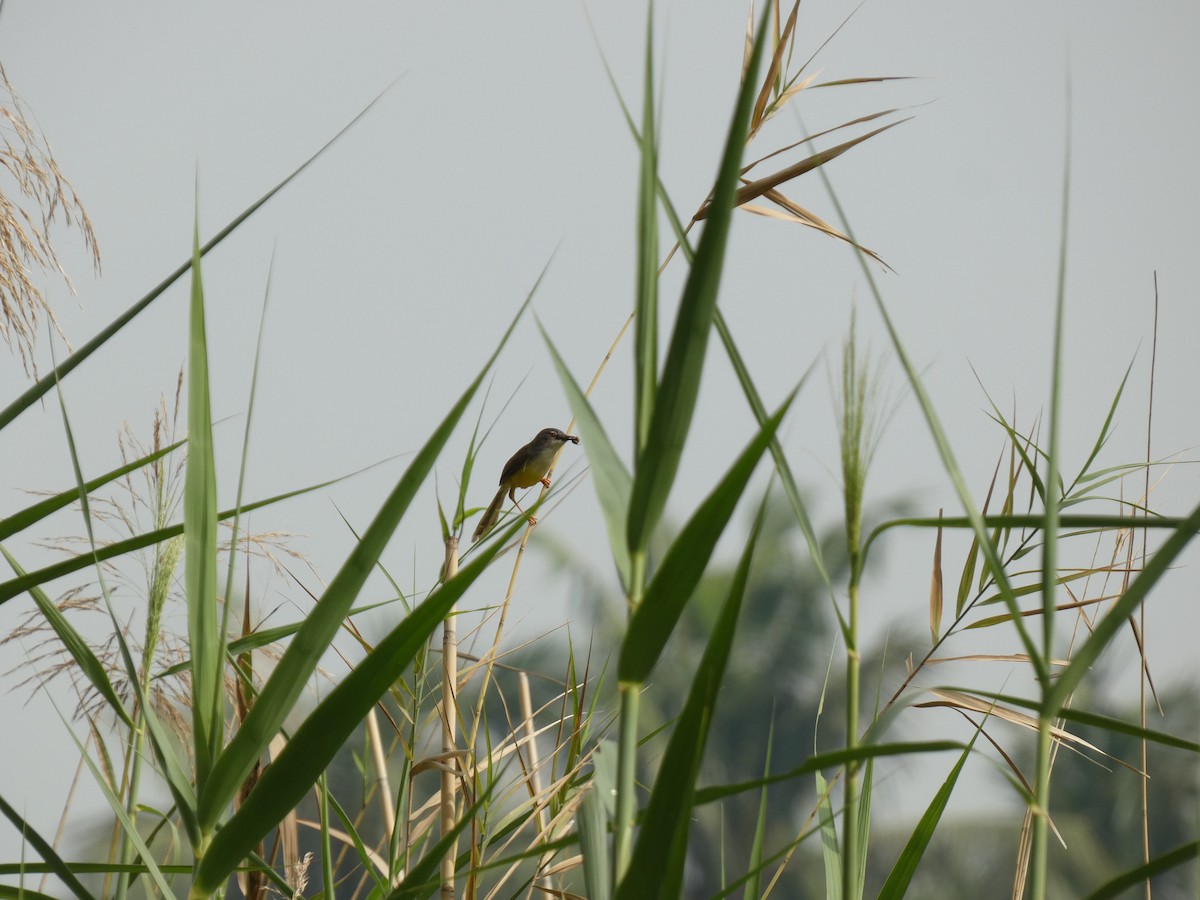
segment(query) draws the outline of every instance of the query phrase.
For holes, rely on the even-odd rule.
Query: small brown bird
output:
[[[566,442],[579,443],[580,438],[554,428],[546,428],[539,432],[534,439],[517,451],[504,466],[499,483],[499,490],[483,515],[473,535],[473,541],[478,541],[497,523],[506,495],[524,515],[525,513],[515,498],[515,489],[531,487],[539,482],[546,487],[550,487],[548,473],[560,449]],[[536,517],[526,514],[530,524],[536,524]]]

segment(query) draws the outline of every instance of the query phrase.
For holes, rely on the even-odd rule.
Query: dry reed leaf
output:
[[[386,878],[388,871],[388,862],[381,855],[364,844],[360,847],[380,875]],[[327,830],[330,837],[351,848],[355,848],[359,846],[350,834],[329,826]],[[308,828],[319,833],[322,828],[321,823],[313,820],[298,819],[297,824]]]
[[[976,697],[962,692],[933,689],[929,693],[942,699],[913,704],[917,707],[927,708],[942,706],[985,714],[1036,732],[1039,726],[1038,720],[1030,715],[999,705],[990,700]],[[1139,774],[1143,774],[1140,769],[1120,759],[1109,754],[1087,741],[1057,726],[1051,725],[1050,732],[1053,739],[1064,746],[1086,748]]]
[[[783,60],[787,47],[787,42],[794,31],[800,0],[796,0],[784,28],[777,38],[770,62],[752,113],[749,132],[750,140],[768,116],[766,114],[772,90],[783,66]],[[772,109],[778,108],[778,104],[785,102],[781,97],[776,105],[772,105]],[[778,14],[778,3],[775,10]]]
[[[930,665],[935,664],[968,661],[1003,662],[1009,662],[1030,663],[1028,654],[1018,653],[1016,654],[973,654],[951,657],[935,657],[927,659],[925,663]],[[1048,663],[1053,666],[1066,666],[1070,661],[1066,659],[1052,659]]]
[[[873,77],[855,77],[840,79],[813,85],[813,88],[833,87],[903,80],[913,80],[919,76],[875,76]]]
[[[808,157],[773,174],[752,182],[740,189],[735,196],[735,206],[740,206],[793,179],[834,159],[855,146],[909,119],[901,119],[831,148]],[[707,203],[694,215],[694,221],[706,218],[711,203]]]
[[[868,122],[899,111],[899,108],[890,108],[844,122],[836,126],[812,134],[792,143],[779,148],[748,164],[741,169],[740,174],[744,175],[757,166],[768,160],[805,144],[843,129]]]
[[[1055,608],[1057,612],[1076,610],[1108,601],[1117,598],[1120,594],[1112,594],[1090,599],[1056,604]],[[1011,613],[1006,613],[982,619],[967,626],[967,629],[973,629],[989,627],[999,624],[1010,622],[1012,618]],[[1025,618],[1039,616],[1043,614],[1041,606],[1026,610],[1021,610],[1021,616]],[[1083,575],[1077,575],[1076,577],[1083,577]]]
[[[741,207],[744,211],[772,219],[797,223],[821,232],[831,237],[844,241],[870,257],[886,269],[892,270],[891,266],[876,252],[856,242],[830,225],[819,217],[795,203],[775,189],[765,193],[765,198],[775,203],[785,211],[783,212],[749,203]]]

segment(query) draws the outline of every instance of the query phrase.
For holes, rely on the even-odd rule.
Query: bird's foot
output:
[[[537,517],[533,515],[528,515],[527,517],[528,525],[533,526],[537,524]]]
[[[540,483],[547,489],[549,489],[551,485],[551,482],[548,476],[540,479]]]

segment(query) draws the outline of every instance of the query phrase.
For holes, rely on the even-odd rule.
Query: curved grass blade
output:
[[[1200,840],[1192,841],[1160,855],[1141,865],[1127,871],[1108,882],[1086,897],[1085,900],[1109,900],[1120,896],[1128,889],[1144,882],[1153,877],[1192,860],[1200,858]]]
[[[295,636],[262,689],[255,704],[216,763],[210,781],[200,795],[199,818],[204,831],[211,831],[243,780],[284,722],[359,592],[485,376],[502,349],[533,296],[531,291],[491,356],[419,452],[383,504],[378,513]]]
[[[861,744],[853,748],[843,748],[811,756],[799,766],[785,772],[741,782],[700,789],[696,793],[694,805],[703,805],[767,786],[843,765],[851,761],[862,761],[888,756],[899,756],[931,752],[962,751],[966,745],[957,741],[941,740],[918,742],[902,742],[886,744]]]
[[[22,841],[28,843],[46,863],[50,871],[60,879],[73,895],[83,900],[95,900],[93,896],[78,879],[70,866],[57,854],[52,845],[41,836],[4,798],[0,795],[0,811],[13,825],[21,836]],[[45,896],[25,890],[1,896],[24,897],[40,897]]]
[[[57,900],[57,898],[22,887],[16,887],[5,885],[0,885],[0,898],[12,898],[12,900]]]
[[[610,544],[622,585],[627,591],[630,585],[630,560],[624,534],[633,479],[617,454],[588,400],[576,383],[546,332],[542,328],[542,334],[551,354],[573,415],[584,438],[583,446],[588,458],[593,481],[608,530]]]
[[[104,666],[92,651],[91,647],[74,628],[52,600],[37,586],[30,588],[30,593],[43,617],[50,626],[87,681],[107,703],[112,712],[127,726],[132,726],[132,720],[122,701],[117,696]],[[0,545],[0,552],[18,575],[25,575],[24,571],[12,555]]]
[[[238,810],[216,834],[196,869],[195,884],[204,896],[217,889],[264,835],[289,811],[299,803],[367,713],[391,687],[464,592],[526,523],[518,518],[499,539],[490,543],[466,566],[413,610],[336,686],[295,731],[286,747],[265,771]],[[252,712],[262,706],[266,697],[266,686]],[[364,543],[370,539],[373,524],[364,535]]]
[[[191,269],[193,262],[190,258],[93,338],[80,347],[52,371],[39,380],[0,412],[0,431],[51,389],[53,385],[84,361]],[[218,245],[256,211],[328,150],[372,109],[384,97],[385,89],[357,114],[327,142],[292,172],[232,220],[201,248],[202,257]]]
[[[681,892],[695,786],[721,683],[726,667],[744,598],[751,562],[762,527],[766,505],[764,496],[725,601],[695,675],[686,701],[666,749],[641,825],[630,865],[617,889],[617,900],[632,900],[643,897],[678,897]]]
[[[1196,754],[1200,754],[1200,742],[1190,740],[1111,717],[1089,712],[1078,707],[1065,707],[1057,711],[1057,716],[1071,722],[1086,726],[1098,728],[1116,734],[1122,734],[1140,740],[1144,740],[1184,750]],[[979,689],[947,688],[951,690],[978,695],[1002,704],[1027,708],[1036,711],[1040,710],[1040,703],[1022,697],[992,692]]]
[[[618,668],[619,681],[629,683],[643,683],[658,659],[696,585],[756,466],[795,396],[794,390],[741,454],[721,481],[700,506],[672,544],[646,590],[643,601],[633,613],[622,645]]]
[[[638,453],[627,530],[627,542],[632,554],[642,555],[663,511],[676,474],[693,415],[720,284],[742,158],[755,91],[754,83],[766,40],[768,8],[762,14],[750,65],[741,87],[714,187],[706,223],[683,291],[644,447]]]
[[[79,488],[74,487],[48,497],[20,511],[0,520],[0,542],[12,536],[77,500],[79,496]],[[182,446],[186,441],[180,440],[158,450],[130,462],[85,483],[85,491],[90,494],[99,488],[127,474],[143,467],[159,459]]]

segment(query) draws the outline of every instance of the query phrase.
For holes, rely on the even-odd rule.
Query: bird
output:
[[[546,488],[550,487],[549,471],[561,447],[568,442],[579,444],[581,438],[552,427],[543,429],[527,444],[519,449],[505,464],[499,482],[499,489],[478,524],[473,535],[473,541],[479,541],[498,521],[506,495],[527,518],[530,524],[536,524],[536,517],[526,514],[516,499],[515,492],[518,488],[528,488],[540,482]]]

